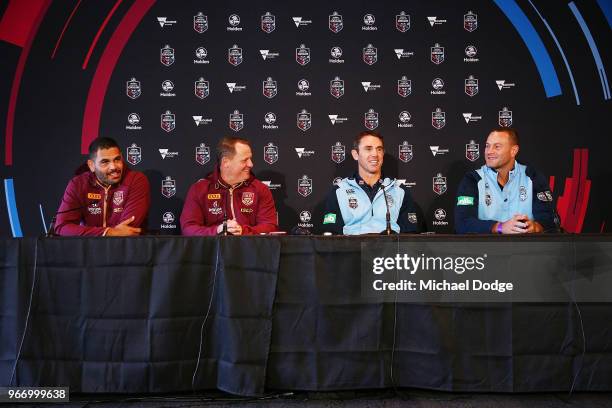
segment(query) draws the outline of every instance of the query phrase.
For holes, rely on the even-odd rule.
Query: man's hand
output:
[[[109,228],[106,233],[106,236],[130,236],[139,235],[141,232],[141,228],[132,227],[128,225],[136,218],[132,216],[114,227]]]
[[[528,217],[523,214],[515,214],[513,217],[505,222],[501,223],[502,227],[502,234],[520,234],[528,232],[527,230],[528,226],[527,222],[529,221]]]
[[[230,233],[234,235],[242,235],[242,227],[233,219],[231,219],[227,221],[227,232]],[[221,233],[223,229],[223,224],[220,224],[217,229],[217,233]]]

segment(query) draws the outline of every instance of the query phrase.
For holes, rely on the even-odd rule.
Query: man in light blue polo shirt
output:
[[[514,159],[519,151],[519,140],[516,130],[509,128],[500,128],[492,130],[486,141],[485,154],[486,164],[479,169],[468,172],[459,185],[455,210],[455,228],[457,233],[487,233],[510,234],[553,232],[558,230],[554,209],[553,198],[545,178],[533,168],[519,163]]]

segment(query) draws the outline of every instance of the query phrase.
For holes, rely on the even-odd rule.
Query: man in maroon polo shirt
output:
[[[253,176],[251,172],[253,165],[251,148],[248,140],[237,138],[222,138],[217,147],[217,156],[218,164],[214,172],[192,185],[187,195],[181,216],[181,226],[183,235],[213,235],[223,232],[224,220],[227,220],[227,232],[234,235],[246,235],[272,232],[277,230],[277,215],[273,198],[271,193],[267,186]]]
[[[110,138],[102,137],[94,140],[89,147],[89,157],[87,164],[90,171],[75,176],[68,184],[58,211],[55,232],[63,236],[125,236],[140,235],[141,226],[145,221],[150,205],[149,182],[143,173],[131,170],[126,167],[117,142]]]

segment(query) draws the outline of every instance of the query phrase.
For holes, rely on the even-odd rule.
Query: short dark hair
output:
[[[114,139],[107,137],[98,137],[91,142],[88,149],[89,153],[89,157],[92,161],[96,158],[98,150],[103,149],[117,148],[121,150],[118,144]]]
[[[497,128],[493,128],[490,132],[489,134],[490,134],[494,132],[505,133],[509,135],[509,137],[511,144],[515,145],[519,145],[519,136],[517,130],[513,128],[505,127],[501,127]]]
[[[236,153],[235,145],[238,143],[244,144],[250,146],[250,142],[246,139],[235,137],[224,137],[218,142],[216,150],[217,158],[218,163],[221,163],[223,157],[227,157],[231,159]]]
[[[373,131],[364,131],[360,133],[359,133],[353,142],[353,146],[352,149],[354,150],[358,150],[359,144],[362,138],[366,136],[372,136],[380,139],[380,140],[383,144],[383,148],[384,146],[384,141],[383,137],[380,133]]]

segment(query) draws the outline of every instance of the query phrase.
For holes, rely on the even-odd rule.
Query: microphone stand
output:
[[[233,235],[232,233],[228,232],[227,227],[228,216],[227,213],[228,202],[229,192],[229,188],[225,195],[224,206],[223,211],[224,215],[222,231],[218,234],[224,236]]]
[[[380,233],[382,234],[380,235],[389,235],[396,234],[396,232],[391,228],[390,215],[390,211],[387,197],[385,193],[385,187],[383,183],[382,190],[382,191],[386,206],[386,229]]]

